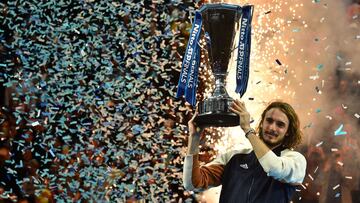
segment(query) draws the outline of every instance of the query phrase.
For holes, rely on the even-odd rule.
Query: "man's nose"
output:
[[[275,131],[276,130],[276,126],[275,122],[274,122],[270,124],[269,127],[270,130]]]

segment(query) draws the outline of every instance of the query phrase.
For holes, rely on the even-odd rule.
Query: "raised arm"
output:
[[[183,180],[184,186],[186,190],[194,190],[195,188],[202,189],[206,189],[211,186],[216,186],[220,185],[222,173],[223,173],[224,165],[220,163],[209,164],[205,166],[200,166],[198,158],[199,156],[199,150],[200,136],[204,129],[195,125],[193,121],[197,114],[197,110],[192,119],[188,122],[189,134],[189,138],[188,143],[187,154],[185,158],[183,170]]]
[[[238,114],[240,117],[240,126],[243,130],[245,133],[249,132],[251,128],[250,123],[250,115],[246,108],[244,103],[238,100],[235,100],[230,108],[233,112]],[[259,159],[264,156],[267,152],[271,151],[271,150],[257,135],[256,137],[255,131],[251,133],[250,132],[248,138],[258,159]]]

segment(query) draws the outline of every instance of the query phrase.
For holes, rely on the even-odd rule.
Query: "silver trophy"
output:
[[[243,10],[241,6],[226,4],[204,4],[200,10],[203,21],[203,27],[205,34],[205,38],[207,41],[207,48],[210,64],[215,80],[215,88],[211,96],[200,102],[198,106],[199,114],[194,120],[197,125],[202,126],[227,127],[240,125],[239,116],[228,109],[233,100],[228,94],[225,87],[226,85],[226,79],[228,72],[229,61],[231,57],[231,53],[235,47],[234,44],[236,33],[240,31],[241,25],[241,21],[240,19],[243,13]]]

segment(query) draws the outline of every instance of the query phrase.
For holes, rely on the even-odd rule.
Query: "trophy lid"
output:
[[[223,3],[205,3],[207,4],[203,4],[199,10],[201,12],[202,12],[208,9],[223,9],[236,10],[240,9],[241,11],[241,6],[233,4]]]

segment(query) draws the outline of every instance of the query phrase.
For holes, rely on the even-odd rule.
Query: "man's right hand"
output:
[[[196,110],[193,116],[188,122],[189,137],[188,144],[187,154],[189,155],[198,154],[199,152],[200,136],[204,128],[202,127],[197,126],[195,122],[194,121],[195,118],[198,114],[198,108],[196,108]]]
[[[198,114],[198,108],[196,108],[196,110],[193,116],[188,122],[189,135],[191,136],[196,135],[200,135],[201,133],[204,129],[204,128],[197,126],[195,122],[194,121],[195,118]]]

